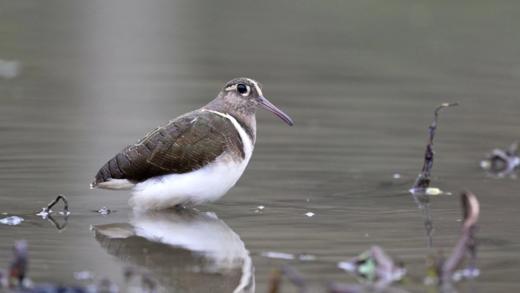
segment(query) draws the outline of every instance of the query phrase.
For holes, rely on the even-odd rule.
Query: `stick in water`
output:
[[[43,217],[41,218],[45,219],[48,219],[58,230],[62,230],[67,226],[69,213],[70,215],[68,201],[64,195],[60,194],[51,202],[47,205],[48,206],[41,209],[43,210],[36,215]],[[52,210],[51,210],[60,200],[63,201],[63,208],[62,215],[64,216],[64,220],[63,224],[61,224],[52,217]]]
[[[479,202],[474,194],[468,191],[461,193],[462,210],[464,218],[464,222],[461,231],[461,235],[450,256],[443,264],[441,270],[442,273],[441,278],[441,282],[444,283],[451,282],[453,274],[463,261],[466,255],[469,255],[469,265],[470,269],[475,269],[476,253],[476,246],[475,233],[477,229],[477,224],[480,212],[480,207]]]
[[[64,205],[63,208],[65,214],[69,214],[69,211],[68,202],[65,196],[60,194],[52,202],[48,204],[46,208],[44,208],[44,212],[50,213],[51,209],[61,200],[62,200]]]
[[[438,116],[441,109],[449,107],[457,106],[459,103],[443,103],[435,109],[434,114],[434,118],[428,130],[429,134],[428,144],[427,144],[424,157],[424,161],[422,169],[415,182],[411,190],[412,193],[421,192],[425,192],[430,185],[431,181],[431,170],[433,166],[434,153],[433,148],[433,142],[437,126],[438,120]]]

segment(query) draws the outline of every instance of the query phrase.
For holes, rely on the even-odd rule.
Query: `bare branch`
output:
[[[64,205],[63,210],[67,213],[69,213],[68,201],[64,195],[60,194],[53,201],[49,203],[47,207],[43,209],[47,212],[50,212],[52,208],[53,207],[61,200],[62,200]]]
[[[438,122],[438,116],[441,109],[449,107],[457,106],[459,103],[443,103],[435,109],[434,114],[434,118],[428,130],[429,134],[428,141],[425,152],[423,166],[420,173],[417,178],[411,190],[415,192],[425,191],[429,187],[431,180],[431,170],[433,166],[434,155],[433,146],[433,142]]]
[[[56,198],[40,211],[37,215],[42,217],[42,219],[47,219],[59,230],[63,230],[67,225],[68,221],[68,217],[70,213],[69,211],[69,207],[68,202],[65,196],[60,194]],[[61,213],[64,217],[64,222],[65,223],[61,224],[52,217],[52,209],[60,200],[63,201],[63,210]]]
[[[465,256],[469,254],[471,257],[471,261],[474,262],[476,255],[476,247],[475,234],[480,211],[479,202],[474,194],[468,191],[461,193],[462,211],[464,218],[464,222],[461,231],[461,235],[451,254],[447,260],[443,263],[441,271],[442,273],[442,283],[450,282],[453,274],[463,261]]]

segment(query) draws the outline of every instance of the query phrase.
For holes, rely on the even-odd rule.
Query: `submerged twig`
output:
[[[428,260],[428,275],[424,283],[438,285],[441,292],[456,292],[453,287],[454,283],[464,278],[471,279],[477,277],[480,273],[476,265],[476,255],[477,243],[475,237],[480,210],[479,202],[473,193],[466,191],[461,194],[462,210],[464,219],[459,238],[450,255],[446,260],[440,252],[436,257],[431,256]],[[462,264],[466,258],[468,259],[466,268],[460,269]]]
[[[417,205],[422,212],[423,216],[424,223],[424,227],[426,232],[427,242],[427,248],[431,248],[433,244],[433,237],[434,227],[430,207],[430,196],[427,194],[413,194],[413,197]]]
[[[433,142],[437,126],[438,120],[438,116],[441,109],[449,107],[457,106],[459,103],[443,103],[435,109],[434,114],[434,118],[428,130],[429,135],[424,157],[424,161],[423,166],[411,190],[413,194],[423,192],[424,194],[430,185],[431,181],[431,170],[433,166],[434,155],[433,146]]]
[[[48,220],[54,225],[56,229],[60,231],[66,228],[68,224],[68,215],[64,215],[64,219],[63,223],[60,224],[53,216],[49,214],[47,217]]]
[[[462,208],[464,219],[460,237],[451,254],[448,258],[442,265],[441,272],[441,283],[450,282],[455,271],[460,265],[467,254],[469,257],[469,269],[473,270],[477,268],[475,266],[476,258],[476,248],[477,244],[475,238],[480,210],[480,206],[476,197],[473,193],[466,191],[461,194]]]

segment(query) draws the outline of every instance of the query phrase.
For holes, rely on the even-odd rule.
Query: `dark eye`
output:
[[[237,91],[241,94],[243,95],[248,94],[249,90],[247,85],[243,84],[238,84],[237,87]]]

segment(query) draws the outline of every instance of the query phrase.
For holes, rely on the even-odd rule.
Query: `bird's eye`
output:
[[[239,93],[244,96],[248,95],[250,90],[249,91],[249,86],[248,86],[244,84],[238,84],[236,88],[237,88],[238,93]]]

